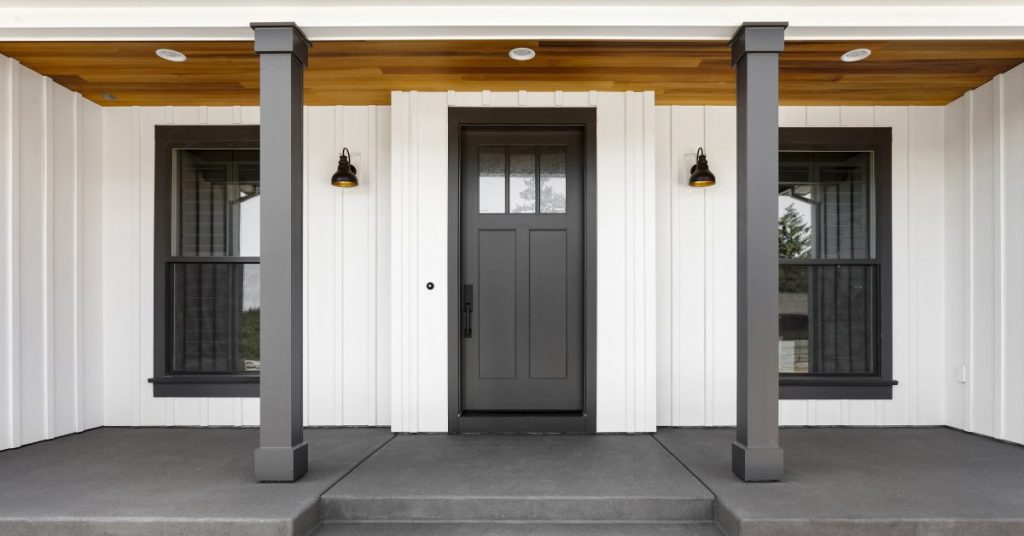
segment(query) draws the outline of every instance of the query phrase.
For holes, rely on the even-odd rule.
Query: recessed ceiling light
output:
[[[510,50],[509,55],[512,59],[519,61],[527,61],[533,59],[536,55],[535,50],[525,47],[518,47]]]
[[[101,93],[101,97],[105,100],[110,101],[116,101],[117,97],[113,94],[104,92],[105,93]]]
[[[180,52],[172,49],[162,48],[155,51],[157,56],[163,59],[174,62],[183,62],[187,60],[187,56]]]
[[[864,48],[857,48],[844,53],[841,57],[841,61],[849,63],[861,61],[869,57],[872,53],[870,49]]]

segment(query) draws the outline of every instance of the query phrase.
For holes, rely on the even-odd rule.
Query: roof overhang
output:
[[[499,2],[450,0],[433,5],[413,0],[383,2],[332,2],[313,0],[286,3],[261,0],[154,0],[143,6],[123,0],[61,2],[57,0],[9,0],[0,10],[0,41],[155,40],[251,40],[251,21],[294,20],[312,40],[521,39],[650,39],[727,40],[743,21],[788,20],[787,40],[914,39],[1024,39],[1024,4],[1002,0],[957,1],[881,0],[800,0],[715,2],[711,0],[626,2],[560,0],[556,5],[521,0],[517,5]]]

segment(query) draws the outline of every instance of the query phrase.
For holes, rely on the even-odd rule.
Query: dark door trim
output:
[[[596,431],[596,174],[596,108],[449,108],[448,169],[449,178],[448,199],[448,391],[449,433],[472,432],[561,432],[573,431],[591,433]],[[465,127],[482,125],[497,126],[578,126],[584,131],[584,295],[583,394],[584,408],[581,415],[462,415],[460,365],[462,341],[460,326],[461,255],[461,146],[462,132]]]

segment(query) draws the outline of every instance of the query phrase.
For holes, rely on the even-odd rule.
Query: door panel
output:
[[[462,412],[570,413],[583,411],[583,287],[583,222],[583,130],[569,127],[481,127],[464,129],[461,140],[461,284],[473,290],[472,309],[463,315],[463,330],[460,379]]]

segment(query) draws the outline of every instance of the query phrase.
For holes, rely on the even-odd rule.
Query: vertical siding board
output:
[[[945,289],[946,311],[944,344],[946,353],[945,380],[944,389],[946,393],[945,422],[951,426],[966,428],[965,408],[966,386],[960,380],[960,369],[967,366],[966,332],[968,325],[968,299],[966,293],[966,284],[968,255],[966,250],[967,232],[967,146],[969,134],[968,123],[968,97],[962,97],[944,108],[945,137],[944,158],[946,196],[944,202],[945,263],[946,277]]]
[[[1002,301],[1001,322],[1003,339],[1002,352],[1004,363],[1002,378],[1003,406],[1003,438],[1024,444],[1024,330],[1019,328],[1024,325],[1024,280],[1020,276],[1024,271],[1024,249],[1020,237],[1024,236],[1024,211],[1020,210],[1024,205],[1024,154],[1020,149],[1024,144],[1024,99],[1019,97],[1024,94],[1024,69],[1018,67],[1004,74],[1001,96],[1001,176],[1002,190],[1000,211],[1003,216],[1000,248],[1005,252],[1002,258]]]
[[[706,303],[710,311],[710,353],[714,368],[711,372],[714,392],[710,393],[713,407],[710,424],[716,426],[730,426],[735,424],[736,412],[736,347],[737,259],[736,118],[736,108],[718,106],[706,108],[706,149],[709,155],[715,154],[715,174],[720,178],[715,187],[708,192],[709,212],[706,217],[711,234],[709,261],[705,271],[712,279]]]
[[[391,107],[378,107],[376,116],[377,170],[375,183],[376,193],[376,266],[377,278],[376,301],[376,356],[376,425],[389,425],[391,420],[391,330],[391,281],[389,269],[391,262],[391,150]]]
[[[599,336],[597,347],[597,393],[597,431],[625,431],[627,427],[627,395],[624,381],[628,381],[627,356],[628,351],[623,314],[627,306],[625,290],[627,258],[623,256],[627,241],[625,218],[626,183],[623,179],[627,173],[625,157],[625,124],[626,112],[625,93],[597,92],[597,213],[601,215],[597,220],[597,264],[601,267],[597,283],[597,332]]]
[[[673,387],[674,374],[672,345],[673,325],[672,305],[675,287],[672,269],[672,206],[673,185],[672,162],[673,158],[672,115],[674,107],[662,106],[656,108],[656,153],[655,157],[656,173],[656,264],[656,286],[660,291],[656,298],[657,350],[657,390],[656,421],[658,426],[670,426],[674,424],[673,414],[674,402],[679,391]]]
[[[18,356],[16,349],[17,333],[15,307],[17,297],[15,244],[17,216],[16,212],[17,200],[16,195],[18,146],[17,141],[17,111],[18,67],[15,61],[0,54],[0,156],[0,248],[0,449],[12,448],[19,445],[20,391]]]
[[[78,363],[76,319],[77,299],[76,273],[77,269],[77,243],[76,236],[78,171],[76,138],[78,133],[75,94],[59,86],[52,86],[51,91],[50,138],[51,154],[59,157],[51,159],[49,212],[52,216],[47,248],[52,259],[50,275],[51,279],[52,327],[50,340],[52,344],[52,390],[51,398],[53,418],[52,435],[63,435],[77,431],[79,401],[78,396]]]
[[[306,204],[305,217],[306,221],[305,240],[307,253],[305,272],[307,351],[305,359],[307,379],[305,414],[310,425],[329,425],[340,421],[341,414],[339,404],[342,395],[335,390],[340,378],[341,354],[335,332],[345,329],[336,322],[336,302],[346,298],[339,290],[342,286],[340,266],[335,265],[338,237],[344,230],[337,225],[335,214],[337,189],[330,185],[329,180],[336,164],[335,158],[311,158],[313,154],[331,155],[335,152],[336,126],[336,115],[334,107],[308,107],[306,111],[306,177],[305,188]]]
[[[908,253],[910,274],[908,363],[909,421],[916,424],[944,424],[945,400],[944,384],[945,346],[935,334],[934,326],[945,326],[945,296],[942,290],[945,281],[943,211],[945,202],[943,148],[943,114],[941,108],[933,107],[910,107],[909,150],[909,248]]]
[[[369,372],[373,367],[373,359],[368,342],[370,311],[370,243],[368,239],[371,226],[369,207],[369,183],[373,180],[367,162],[372,156],[368,136],[369,108],[364,106],[345,107],[340,123],[341,135],[336,138],[335,152],[340,152],[342,147],[349,147],[361,179],[359,187],[350,189],[334,188],[336,197],[336,227],[340,230],[335,247],[340,257],[335,260],[343,273],[341,299],[336,302],[342,323],[338,327],[345,333],[340,344],[344,374],[343,383],[338,386],[343,399],[341,421],[347,424],[366,425],[371,423],[370,412],[372,408],[370,401],[372,378]]]
[[[997,433],[995,416],[996,394],[993,388],[997,373],[995,360],[998,352],[996,306],[998,298],[994,275],[996,268],[997,213],[993,204],[997,189],[996,181],[994,128],[996,91],[994,84],[990,83],[972,91],[970,110],[971,147],[969,192],[970,200],[970,260],[970,352],[970,410],[969,430],[992,436]]]
[[[21,72],[19,78],[19,152],[17,176],[19,205],[16,244],[18,251],[19,294],[15,312],[19,322],[20,388],[20,440],[22,444],[46,439],[49,433],[50,417],[48,362],[48,297],[46,248],[48,243],[47,170],[47,143],[46,86],[47,80],[18,65]]]
[[[104,385],[103,316],[103,169],[102,164],[104,139],[103,114],[99,106],[77,95],[82,120],[79,126],[79,161],[81,172],[79,179],[79,212],[80,268],[77,275],[80,295],[80,304],[78,316],[81,374],[82,403],[80,429],[94,428],[103,424]]]

